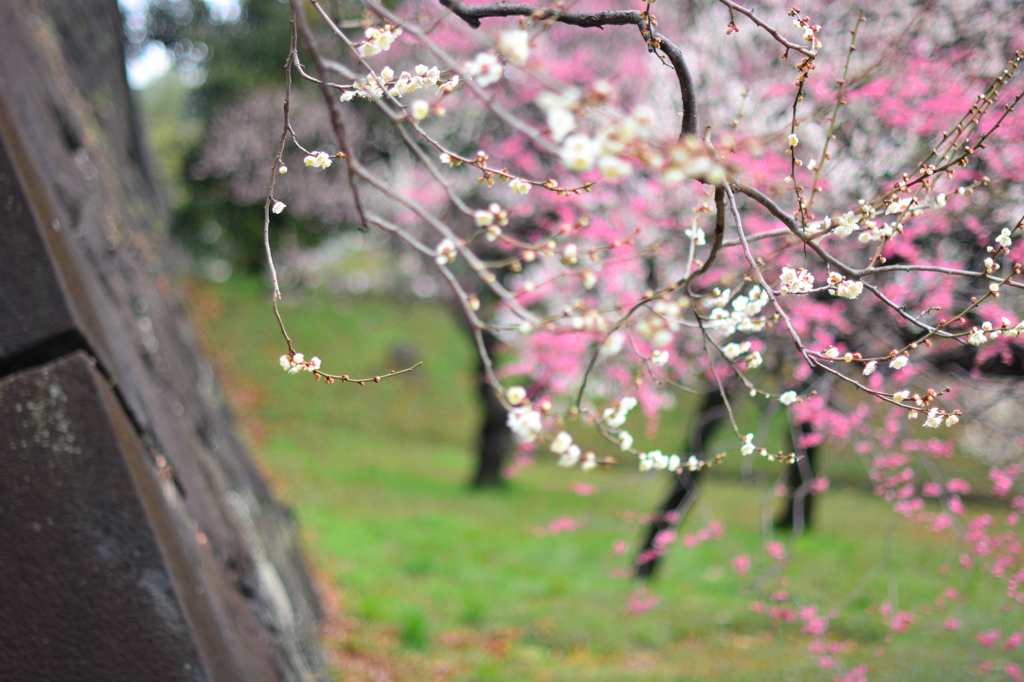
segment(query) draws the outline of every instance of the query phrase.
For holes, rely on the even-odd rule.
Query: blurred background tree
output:
[[[284,64],[290,39],[287,5],[275,0],[248,0],[236,3],[208,3],[203,0],[155,0],[127,13],[126,30],[129,60],[158,45],[165,47],[173,65],[167,74],[144,90],[143,99],[164,176],[170,187],[174,216],[171,232],[186,246],[206,273],[215,279],[225,279],[233,269],[255,272],[263,267],[262,221],[263,197],[250,191],[252,183],[265,185],[273,137],[260,134],[267,125],[276,128],[284,80]],[[351,226],[328,221],[328,216],[310,216],[291,210],[279,234],[287,234],[305,244],[316,243],[333,230],[344,230]],[[226,127],[238,126],[253,134],[240,146],[237,138],[231,140],[233,154],[222,154],[211,160],[209,150],[216,146]],[[333,2],[332,11],[342,12],[341,2]]]

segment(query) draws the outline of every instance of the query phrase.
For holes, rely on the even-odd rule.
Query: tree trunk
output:
[[[657,547],[657,540],[659,533],[679,525],[696,497],[696,482],[700,472],[685,471],[676,475],[673,489],[650,525],[647,537],[637,556],[635,574],[637,578],[650,579],[655,572],[662,554],[661,548]],[[691,454],[703,460],[705,443],[724,416],[724,400],[719,390],[715,388],[704,393],[704,401],[700,411],[696,414],[692,423],[687,457]]]
[[[476,488],[489,487],[502,487],[507,483],[503,473],[506,457],[512,446],[512,434],[507,425],[507,411],[495,395],[494,390],[486,381],[485,370],[482,360],[478,360],[478,389],[484,409],[484,413],[478,438],[477,469],[471,485]],[[499,340],[486,329],[483,333],[484,343],[488,353],[492,357]]]
[[[793,450],[798,456],[798,460],[789,466],[787,477],[787,501],[782,513],[774,522],[775,528],[791,530],[793,535],[798,535],[811,528],[814,495],[812,493],[812,488],[815,477],[815,468],[818,446],[804,448],[799,446],[800,436],[812,433],[814,429],[806,422],[799,425],[791,425],[790,431]]]

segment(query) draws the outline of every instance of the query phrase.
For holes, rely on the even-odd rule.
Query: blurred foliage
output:
[[[290,43],[289,3],[278,0],[242,0],[237,14],[217,14],[202,0],[153,0],[141,25],[125,25],[129,56],[140,54],[148,42],[162,43],[171,53],[175,67],[170,74],[149,86],[143,97],[152,139],[175,212],[171,231],[199,260],[225,259],[237,268],[253,272],[264,266],[263,204],[240,204],[232,196],[225,177],[196,173],[196,163],[210,135],[212,123],[251,92],[261,89],[282,89],[285,81],[284,67]],[[283,233],[303,243],[316,243],[326,232],[323,224],[288,213],[275,218],[275,245]],[[359,4],[334,0],[323,5],[337,18],[362,16]],[[272,156],[265,161],[269,173]]]
[[[189,192],[185,184],[185,157],[183,152],[195,146],[202,137],[202,127],[191,106],[190,97],[192,90],[186,83],[178,71],[173,70],[151,84],[139,94],[145,119],[149,145],[155,154],[159,175],[164,185],[167,198],[174,211],[180,210],[187,204]]]

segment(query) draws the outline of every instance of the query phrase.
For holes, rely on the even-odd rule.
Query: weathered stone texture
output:
[[[68,659],[23,678],[7,673],[25,670],[0,654],[0,679],[122,679],[95,668],[90,674],[72,674],[72,660],[83,659],[88,643],[105,640],[108,653],[136,638],[155,648],[145,673],[123,679],[302,680],[328,679],[316,636],[319,604],[299,555],[294,523],[286,508],[276,503],[239,440],[160,260],[170,252],[160,237],[165,220],[161,200],[152,183],[125,79],[117,0],[38,0],[0,3],[0,291],[0,376],[7,376],[0,412],[12,415],[11,391],[56,385],[65,397],[64,412],[77,449],[105,428],[108,441],[90,454],[60,455],[62,427],[47,421],[49,440],[9,440],[15,426],[0,425],[0,490],[18,492],[19,504],[0,502],[0,523],[22,533],[2,543],[2,596],[31,617],[0,610],[0,652],[11,643],[21,662],[55,656]],[[61,627],[70,605],[85,613],[102,593],[110,605],[79,631]],[[59,560],[66,571],[80,560],[80,574],[60,584],[54,571],[34,583],[32,566]],[[67,386],[49,363],[73,357],[77,384]],[[28,542],[32,522],[49,527],[46,538],[60,538],[58,545]],[[26,475],[45,488],[28,496],[18,477]],[[148,613],[161,624],[148,630],[130,619]],[[139,547],[108,560],[96,554],[117,547]],[[164,666],[167,661],[196,662],[185,678],[183,666]],[[117,499],[94,496],[89,490],[119,491]],[[120,623],[117,604],[136,614]],[[148,479],[156,480],[160,494],[146,492]],[[184,625],[184,634],[173,636],[175,617]],[[88,594],[63,594],[76,584]],[[84,357],[96,364],[86,372]]]

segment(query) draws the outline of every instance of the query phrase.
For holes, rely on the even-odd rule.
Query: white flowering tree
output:
[[[823,441],[850,442],[864,457],[877,491],[898,513],[940,531],[953,528],[972,546],[962,563],[1005,583],[1009,602],[1024,603],[1024,554],[1011,528],[1024,500],[1012,495],[1021,471],[1018,425],[985,421],[990,405],[971,403],[971,383],[988,374],[1020,375],[1024,301],[1021,296],[1024,127],[1013,112],[1023,94],[1015,84],[1024,25],[1009,4],[980,11],[951,2],[939,8],[872,6],[863,14],[838,5],[761,12],[726,0],[705,6],[587,2],[572,6],[411,2],[395,10],[367,0],[363,20],[339,25],[318,2],[291,0],[293,28],[277,153],[268,163],[264,231],[275,313],[286,345],[282,368],[332,382],[375,382],[412,368],[356,379],[331,368],[336,359],[305,358],[286,331],[270,244],[275,218],[301,202],[303,184],[329,182],[344,197],[335,209],[367,230],[381,231],[430,260],[472,328],[486,376],[524,449],[549,452],[562,467],[638,466],[641,471],[698,472],[729,456],[793,463]],[[1003,529],[967,522],[960,483],[916,479],[907,459],[950,455],[961,420],[994,427],[1004,450],[991,460],[992,495],[1013,501]],[[636,450],[628,414],[637,407],[653,422],[682,390],[712,395],[735,439],[735,452],[666,452]],[[745,424],[732,405],[742,396],[789,412],[795,434],[793,451],[767,451],[762,423]],[[295,102],[311,107],[314,88],[331,133],[330,147],[307,145]],[[830,619],[813,609],[798,616],[806,632],[825,641]],[[485,334],[501,338],[512,348],[513,362],[496,371]],[[595,428],[608,444],[588,451],[574,441],[576,424]],[[889,607],[888,623],[899,633],[918,615]],[[824,667],[851,681],[862,674],[830,658]],[[786,549],[773,541],[764,551],[784,566]]]

